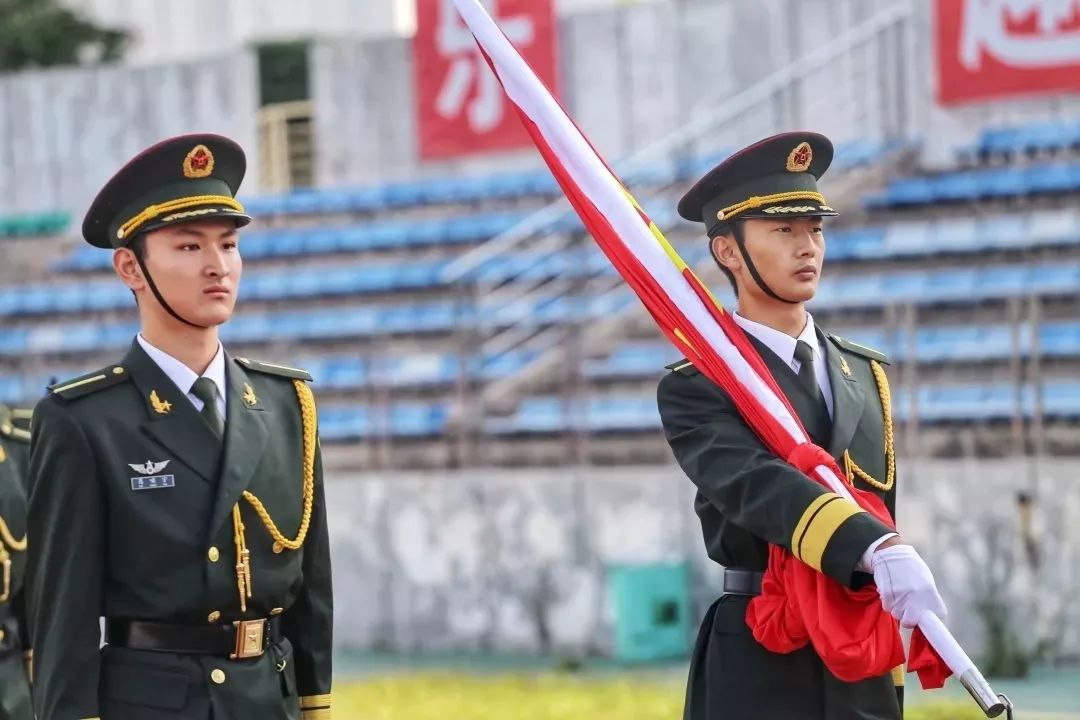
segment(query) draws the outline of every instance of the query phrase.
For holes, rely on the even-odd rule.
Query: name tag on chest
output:
[[[175,478],[173,474],[155,476],[135,477],[131,478],[131,487],[132,491],[152,490],[175,487]]]

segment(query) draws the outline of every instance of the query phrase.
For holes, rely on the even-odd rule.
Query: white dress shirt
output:
[[[795,350],[798,341],[806,342],[813,351],[815,376],[831,419],[833,415],[833,397],[824,348],[816,332],[814,320],[810,314],[806,312],[806,324],[800,335],[796,338],[768,326],[755,322],[735,313],[734,318],[741,328],[765,345],[782,360],[797,374],[801,367],[800,361],[795,358]]]
[[[191,389],[200,376],[174,357],[150,344],[140,332],[136,340],[148,355],[169,378],[188,398],[200,413],[203,408],[203,402],[191,393]],[[226,394],[225,361],[223,347],[219,344],[217,352],[202,376],[211,379],[217,387],[219,395],[217,403],[222,418],[226,419]]]
[[[810,314],[806,312],[806,325],[797,339],[787,334],[734,313],[734,318],[741,328],[765,345],[792,368],[794,372],[798,373],[802,363],[794,357],[796,345],[799,340],[806,342],[813,349],[815,376],[822,393],[831,419],[833,416],[833,397],[824,348],[816,332],[814,321]],[[868,573],[871,569],[871,557],[880,545],[890,538],[897,537],[897,533],[888,533],[870,545],[859,561],[858,569]]]

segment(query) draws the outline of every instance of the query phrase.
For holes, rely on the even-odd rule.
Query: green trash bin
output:
[[[608,568],[608,585],[614,612],[614,659],[627,662],[644,662],[683,657],[689,652],[690,634],[689,568],[687,562],[641,565],[615,565]]]

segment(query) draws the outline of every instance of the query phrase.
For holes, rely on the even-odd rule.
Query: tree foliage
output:
[[[48,67],[117,60],[123,55],[129,35],[123,30],[99,26],[86,18],[64,7],[56,0],[0,0],[0,72],[39,67]]]

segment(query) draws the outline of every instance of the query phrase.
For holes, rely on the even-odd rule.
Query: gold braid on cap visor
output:
[[[234,197],[219,195],[198,195],[173,200],[149,206],[123,224],[117,232],[117,238],[121,240],[133,234],[146,224],[164,214],[209,205],[221,205],[241,213],[245,212],[243,206]]]
[[[827,205],[825,198],[821,193],[813,191],[792,191],[759,196],[753,196],[742,202],[723,208],[717,215],[718,220],[725,220],[749,210],[756,209],[766,205],[797,200],[811,200],[823,205]]]

